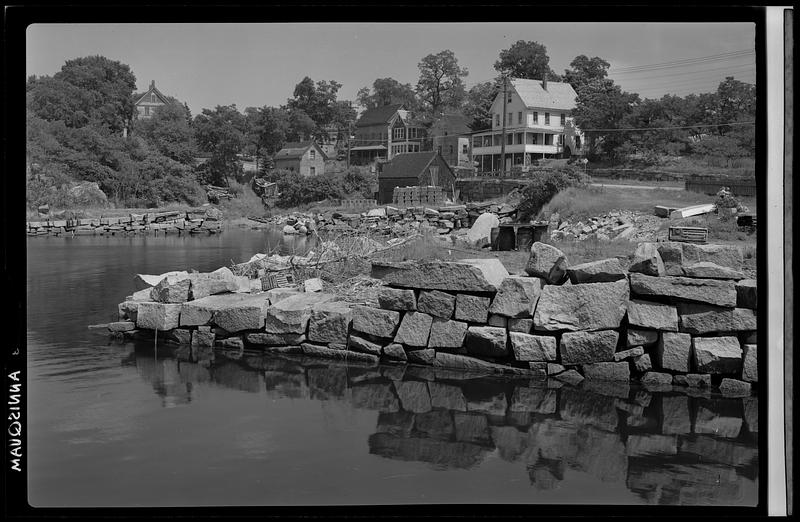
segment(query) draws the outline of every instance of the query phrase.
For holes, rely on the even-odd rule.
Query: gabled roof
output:
[[[388,123],[398,110],[402,109],[403,105],[401,104],[393,104],[365,110],[356,123],[356,127]]]
[[[139,96],[136,100],[135,105],[137,105],[141,102],[151,93],[155,93],[159,99],[164,105],[170,103],[169,98],[159,91],[155,86],[154,80],[151,84],[149,89],[144,93]]]
[[[319,145],[313,140],[309,140],[309,141],[285,143],[282,149],[279,150],[275,155],[273,159],[275,160],[284,159],[297,159],[303,156],[307,150],[313,146],[321,153],[324,159],[327,157]]]
[[[392,160],[383,164],[378,178],[406,178],[417,179],[434,160],[437,157],[438,153],[434,151],[426,152],[402,153],[394,156]]]
[[[532,108],[541,108],[574,109],[576,106],[576,100],[577,94],[569,83],[561,82],[547,82],[547,91],[543,88],[541,80],[523,79],[512,79],[511,84],[527,107]]]
[[[431,134],[436,136],[453,135],[457,136],[467,134],[472,132],[468,125],[468,120],[463,114],[457,113],[448,113],[441,116],[431,127]]]

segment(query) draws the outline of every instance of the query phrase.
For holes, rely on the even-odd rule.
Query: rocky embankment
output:
[[[601,383],[627,383],[633,380],[653,389],[717,389],[726,395],[747,396],[758,379],[756,325],[757,288],[755,281],[743,278],[741,253],[736,247],[679,243],[640,243],[630,266],[623,267],[617,258],[570,266],[565,254],[550,245],[533,243],[525,275],[510,275],[497,259],[477,259],[454,262],[373,262],[371,275],[385,284],[377,290],[378,306],[352,305],[324,292],[280,288],[262,292],[259,279],[235,276],[226,267],[209,274],[176,273],[136,277],[141,289],[119,305],[120,322],[111,323],[108,328],[122,336],[149,337],[157,331],[160,338],[181,344],[181,356],[210,364],[214,360],[214,347],[242,354],[246,350],[261,350],[335,359],[419,365],[442,369],[517,376],[545,381],[552,379],[572,385],[587,381]],[[321,290],[320,285],[308,285],[305,290]]]
[[[26,222],[26,233],[30,236],[48,235],[59,236],[90,235],[119,235],[152,233],[207,234],[220,233],[223,229],[223,215],[219,209],[212,207],[207,209],[155,212],[110,217],[88,218],[50,219]]]

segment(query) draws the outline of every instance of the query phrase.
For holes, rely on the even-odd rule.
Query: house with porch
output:
[[[509,83],[504,107],[503,92],[498,93],[491,107],[493,118],[491,129],[472,133],[472,157],[478,173],[496,174],[503,170],[501,160],[503,138],[505,133],[505,172],[510,173],[513,168],[525,167],[535,158],[557,158],[584,154],[584,136],[574,123],[571,111],[576,107],[576,93],[570,84],[562,82],[550,82],[546,80],[512,79]]]
[[[350,162],[355,165],[365,165],[378,161],[391,160],[395,155],[411,152],[418,152],[424,149],[422,141],[425,135],[424,128],[402,104],[393,104],[365,110],[355,124],[355,138],[350,150]]]
[[[303,142],[293,142],[285,143],[282,149],[277,152],[273,159],[276,169],[282,169],[297,172],[306,177],[320,175],[324,173],[326,156],[321,147],[314,141],[305,141]]]

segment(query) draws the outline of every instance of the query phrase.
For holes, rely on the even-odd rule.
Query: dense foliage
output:
[[[311,177],[305,177],[295,171],[281,170],[274,171],[266,178],[277,183],[279,196],[276,204],[281,207],[289,207],[332,199],[342,199],[347,197],[366,198],[372,198],[372,179],[357,169],[353,168],[343,173],[326,173]]]
[[[573,167],[567,167],[559,169],[541,172],[537,174],[522,191],[522,199],[518,207],[518,216],[521,221],[525,221],[535,217],[544,206],[559,192],[573,186],[582,186],[587,182],[587,178],[581,169]]]

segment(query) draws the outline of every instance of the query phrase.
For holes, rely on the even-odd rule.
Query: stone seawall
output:
[[[564,254],[550,245],[534,242],[525,275],[510,275],[497,259],[477,259],[454,262],[373,262],[372,276],[384,280],[377,292],[377,307],[344,303],[331,294],[284,289],[261,292],[258,281],[235,277],[225,268],[210,274],[177,273],[137,277],[138,292],[119,305],[120,321],[109,325],[109,329],[121,336],[152,337],[156,329],[160,338],[181,344],[180,355],[195,361],[213,362],[215,348],[240,354],[247,350],[304,354],[312,357],[425,366],[440,369],[517,376],[544,381],[554,380],[573,385],[586,381],[600,384],[637,382],[652,390],[714,389],[731,396],[749,396],[757,383],[756,284],[742,275],[742,254],[736,247],[679,243],[640,243],[630,266],[624,267],[617,258],[570,266]]]
[[[204,210],[173,211],[153,213],[133,214],[123,216],[91,218],[32,221],[26,223],[26,232],[28,236],[50,235],[55,236],[145,234],[149,233],[206,234],[220,233],[223,229],[222,213],[216,208]]]

